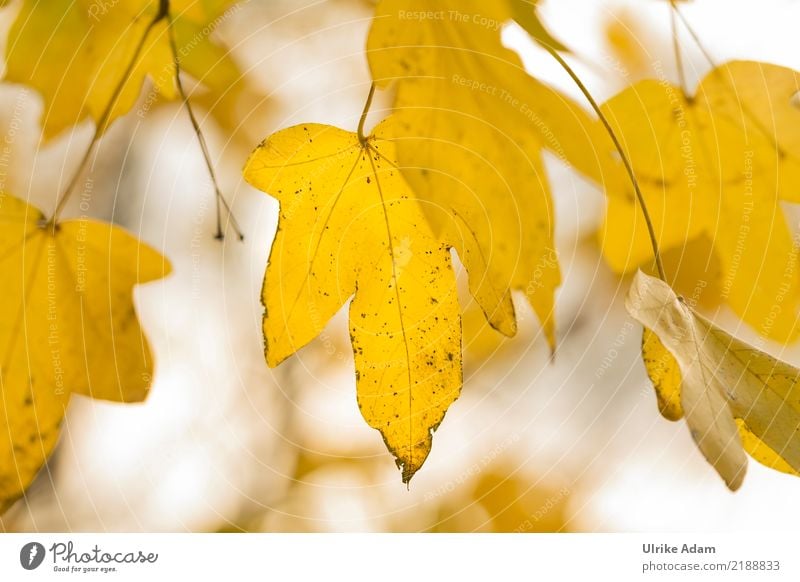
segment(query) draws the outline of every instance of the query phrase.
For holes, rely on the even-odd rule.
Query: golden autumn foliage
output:
[[[800,74],[786,68],[763,63],[736,61],[715,69],[704,78],[693,95],[684,95],[679,87],[657,80],[640,81],[604,103],[603,110],[622,142],[642,188],[661,250],[677,249],[681,256],[688,256],[687,267],[719,263],[720,271],[704,278],[718,288],[719,297],[760,334],[783,342],[796,339],[800,330],[797,317],[800,306],[800,272],[793,267],[798,258],[780,201],[797,201],[800,190],[800,142],[795,128],[800,122],[800,112],[790,99],[800,88]],[[651,261],[653,254],[645,223],[629,184],[621,189],[608,189],[608,211],[601,234],[603,252],[611,267],[625,273]],[[711,243],[701,257],[686,246],[703,238]]]
[[[603,185],[608,193],[608,213],[601,233],[603,253],[611,266],[622,274],[652,262],[656,243],[665,253],[659,259],[678,288],[702,280],[696,302],[712,305],[724,300],[763,335],[786,341],[795,338],[799,281],[789,262],[797,260],[778,200],[791,199],[796,171],[792,130],[797,112],[787,99],[798,89],[793,70],[751,62],[732,62],[711,72],[693,95],[665,82],[643,80],[602,105],[595,121],[576,103],[527,74],[516,54],[501,43],[502,25],[514,19],[552,53],[566,48],[546,34],[531,4],[511,1],[488,4],[469,1],[403,2],[379,1],[367,41],[367,55],[375,87],[394,90],[392,122],[381,127],[382,139],[395,144],[390,166],[406,177],[408,197],[415,197],[431,230],[421,236],[455,249],[469,276],[469,289],[491,326],[508,337],[516,333],[517,322],[510,293],[522,290],[536,313],[551,349],[555,347],[554,295],[561,278],[554,238],[553,204],[542,156],[547,149]],[[354,290],[363,268],[339,225],[331,230],[339,247],[316,241],[315,229],[330,228],[329,197],[319,201],[312,187],[350,182],[332,147],[321,152],[295,128],[271,137],[254,155],[244,174],[250,181],[281,200],[281,222],[264,283],[265,329],[268,361],[273,365],[320,333],[324,324]],[[380,428],[390,449],[400,458],[405,480],[412,475],[392,439],[363,405],[364,378],[371,365],[386,358],[380,353],[364,360],[360,338],[353,334],[360,406],[370,425]],[[679,418],[677,368],[650,369],[665,416]],[[455,390],[433,422],[406,424],[409,435],[421,428],[425,439],[423,461],[430,448],[429,434],[457,394]],[[648,332],[643,352],[647,363],[664,354]],[[413,357],[404,364],[409,380],[401,383],[431,395],[435,391],[413,380]],[[334,297],[318,318],[319,308],[306,303],[305,293]],[[737,487],[743,474],[730,466],[719,468],[731,487]],[[378,397],[396,396],[396,380],[389,380],[374,391]],[[273,152],[268,170],[257,176],[254,163],[265,155],[264,148]],[[709,460],[720,444],[695,436]],[[622,162],[642,187],[642,199],[637,201]],[[792,317],[773,317],[776,300]],[[275,183],[276,171],[288,172],[292,179]],[[309,289],[283,295],[298,286],[297,277]],[[314,267],[318,252],[327,257],[322,266]],[[329,159],[336,168],[333,179],[327,176]],[[301,220],[295,220],[295,207],[305,208]],[[412,408],[396,419],[413,418]],[[402,435],[412,448],[419,440]],[[287,274],[296,271],[295,279],[287,285]],[[350,134],[351,149],[358,138]]]
[[[68,402],[72,393],[117,402],[141,402],[146,396],[153,377],[153,359],[133,307],[133,286],[165,277],[171,269],[164,257],[119,228],[88,219],[65,220],[52,227],[35,208],[7,194],[0,194],[0,265],[3,281],[3,302],[0,311],[0,384],[3,396],[0,406],[0,508],[4,509],[24,492],[55,446]]]
[[[428,456],[431,446],[431,433],[439,426],[449,405],[457,398],[461,387],[461,326],[455,280],[447,246],[432,234],[418,203],[396,166],[394,147],[382,137],[391,130],[392,119],[380,125],[373,136],[365,138],[333,127],[312,124],[296,126],[271,136],[251,155],[243,175],[253,185],[277,198],[281,204],[279,224],[265,277],[263,300],[265,306],[264,329],[267,362],[274,367],[318,335],[334,313],[350,298],[350,336],[355,357],[358,403],[366,422],[379,430],[402,470],[404,482],[410,480]]]
[[[229,55],[208,37],[232,1],[196,3],[182,0],[132,0],[111,5],[89,1],[45,3],[24,0],[19,7],[6,46],[6,80],[29,85],[40,93],[45,104],[42,120],[45,139],[88,118],[93,119],[97,130],[85,157],[65,189],[57,198],[56,208],[48,220],[41,211],[6,193],[0,193],[0,255],[5,276],[4,301],[0,316],[2,411],[2,436],[0,440],[0,511],[4,511],[27,489],[52,452],[58,440],[61,423],[72,393],[115,402],[142,402],[153,380],[153,357],[136,315],[132,295],[134,286],[161,278],[171,272],[167,259],[120,228],[86,217],[70,220],[59,219],[64,202],[70,197],[100,133],[115,119],[129,111],[138,98],[146,76],[152,80],[156,91],[170,98],[178,97],[176,66],[204,82],[212,91],[226,89],[240,75]]]
[[[567,510],[571,495],[570,489],[539,481],[532,484],[528,476],[511,471],[507,465],[498,463],[488,468],[487,472],[478,476],[470,485],[464,497],[463,491],[452,500],[443,499],[439,510],[438,521],[430,530],[443,533],[460,532],[507,533],[539,533],[571,531]]]
[[[175,79],[175,59],[179,59],[181,68],[222,96],[241,77],[241,73],[227,51],[212,41],[211,34],[214,26],[223,19],[235,0],[169,0],[123,0],[112,4],[86,0],[60,0],[44,3],[34,0],[24,0],[10,32],[6,52],[8,81],[26,84],[36,89],[44,98],[43,129],[46,137],[52,137],[88,117],[102,125],[105,110],[113,100],[105,125],[129,111],[137,101],[146,76],[150,78],[157,93],[168,99],[175,99],[178,95]],[[172,54],[169,29],[170,25],[174,32],[177,55]]]
[[[687,87],[679,61],[680,83],[652,77],[634,83],[599,105],[568,63],[570,49],[539,20],[536,0],[378,0],[365,41],[364,62],[372,81],[356,132],[318,123],[303,123],[273,132],[252,152],[243,170],[244,179],[279,202],[277,231],[270,250],[261,293],[265,360],[276,368],[317,337],[340,309],[347,307],[358,406],[367,425],[378,430],[407,484],[429,457],[435,432],[461,393],[463,350],[486,357],[522,326],[511,296],[524,297],[536,316],[541,337],[554,354],[560,332],[554,309],[563,274],[556,243],[555,186],[548,175],[550,156],[604,190],[607,208],[597,238],[603,259],[621,279],[633,274],[626,308],[644,328],[641,354],[664,418],[685,421],[698,448],[733,491],[742,484],[749,456],[780,472],[800,474],[800,412],[797,387],[800,370],[740,341],[703,316],[698,309],[725,305],[763,337],[787,344],[800,339],[800,278],[796,237],[784,213],[786,206],[800,202],[800,73],[774,64],[740,60],[712,66],[695,88]],[[42,131],[48,139],[89,119],[97,128],[83,160],[49,217],[20,199],[0,192],[0,263],[6,287],[0,314],[0,429],[0,512],[23,495],[56,446],[59,429],[72,393],[117,402],[142,402],[152,382],[153,358],[133,305],[133,287],[167,276],[171,268],[165,257],[116,226],[89,219],[61,219],[60,213],[100,136],[113,121],[159,96],[184,101],[220,202],[222,198],[207,146],[181,80],[181,72],[198,82],[198,101],[213,111],[228,134],[241,130],[237,100],[253,89],[240,67],[212,34],[238,6],[234,0],[121,0],[110,5],[87,0],[18,1],[6,45],[6,81],[33,87],[43,99]],[[534,489],[504,471],[482,475],[470,488],[471,514],[441,503],[435,530],[515,531],[549,499],[554,510],[529,530],[566,528],[566,492]],[[505,43],[503,30],[516,24],[563,67],[589,102],[584,105],[539,79]],[[625,24],[605,30],[610,45],[637,77],[653,74]],[[386,92],[389,112],[368,136],[363,129],[376,91]],[[464,313],[458,299],[456,269],[463,266],[475,305]]]
[[[547,148],[575,160],[583,171],[599,177],[611,154],[589,149],[593,142],[606,144],[602,132],[578,105],[526,74],[517,56],[501,44],[501,25],[516,15],[533,28],[537,41],[546,42],[534,13],[515,3],[484,4],[441,0],[435,4],[381,1],[367,40],[367,53],[376,87],[396,86],[395,113],[370,139],[315,125],[297,126],[271,136],[253,153],[244,171],[247,181],[281,201],[279,231],[272,248],[264,285],[266,355],[273,366],[317,336],[335,311],[355,292],[350,314],[359,407],[370,425],[379,429],[408,481],[423,463],[431,448],[431,434],[461,390],[461,332],[459,311],[447,248],[454,247],[468,270],[470,290],[492,326],[509,337],[517,332],[511,291],[522,289],[540,319],[548,344],[555,349],[554,292],[561,278],[553,238],[552,203],[541,154]],[[395,216],[398,196],[415,212]],[[422,17],[430,11],[446,15],[445,24]],[[557,135],[574,135],[569,142],[560,142]]]
[[[601,130],[579,105],[527,74],[518,56],[501,43],[501,27],[517,11],[524,11],[517,3],[440,0],[433,2],[380,1],[367,42],[367,55],[376,86],[396,88],[394,136],[401,168],[417,196],[430,203],[422,205],[436,231],[453,240],[470,275],[470,289],[492,325],[507,336],[516,333],[516,322],[510,290],[522,289],[539,318],[551,349],[555,348],[554,293],[560,282],[560,272],[554,242],[553,203],[542,157],[545,148],[592,176],[599,176],[603,165],[611,159],[609,150],[598,150],[596,144],[606,144]],[[409,14],[423,14],[431,10],[442,14],[444,19],[409,19]]]

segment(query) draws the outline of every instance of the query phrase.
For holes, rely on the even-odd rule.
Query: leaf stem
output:
[[[672,12],[677,15],[686,29],[709,64],[715,70],[717,67],[716,63],[710,53],[702,42],[699,36],[690,24],[687,19],[677,5],[674,0],[670,0]]]
[[[675,0],[670,0],[670,16],[672,43],[674,55],[679,81],[684,97],[688,98],[689,94],[688,85],[686,79],[683,59],[679,42],[676,15],[677,9],[675,4]]]
[[[732,81],[729,73],[726,80],[729,90],[733,93],[740,105],[741,110],[749,119],[760,133],[771,142],[778,155],[782,157],[786,155],[786,153],[777,140],[774,131],[770,131],[749,106],[736,95],[736,86]],[[711,67],[713,71],[718,72],[719,68],[715,61],[701,41],[699,36],[690,24],[688,20],[675,3],[674,0],[671,0],[672,10],[678,17]]]
[[[660,279],[667,282],[666,276],[662,262],[654,226],[651,218],[642,192],[630,161],[608,120],[587,88],[571,67],[556,50],[546,45],[542,45],[567,73],[585,97],[604,126],[622,160],[624,166],[632,184],[647,227],[654,256],[654,260],[657,272]]]
[[[170,6],[170,0],[159,0],[159,8],[157,16],[158,19],[166,18],[169,14]]]
[[[146,28],[135,49],[132,57],[119,81],[115,87],[108,102],[96,124],[94,133],[85,152],[66,187],[58,197],[53,215],[45,224],[45,228],[55,230],[58,219],[66,203],[73,192],[77,183],[87,164],[95,147],[105,130],[114,107],[133,71],[140,57],[148,38],[155,26],[168,15],[163,9],[164,4],[168,5],[168,0],[162,0],[158,12]]]
[[[167,3],[167,17],[169,22],[168,31],[169,41],[175,67],[175,81],[179,94],[186,109],[194,132],[199,144],[215,192],[216,204],[216,240],[224,240],[221,215],[223,206],[233,229],[240,241],[244,241],[244,235],[237,222],[229,204],[222,193],[206,141],[184,88],[181,77],[180,61],[178,55],[177,43],[175,37],[172,15],[169,13],[168,0],[160,0]]]
[[[364,128],[367,116],[373,100],[376,88],[374,81],[371,85],[358,125],[357,133],[359,141],[362,145],[366,145],[367,138],[364,134]]]

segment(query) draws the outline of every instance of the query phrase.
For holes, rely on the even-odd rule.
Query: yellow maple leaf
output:
[[[720,271],[701,282],[714,288],[739,316],[764,336],[782,341],[796,340],[799,330],[797,319],[800,302],[800,275],[797,268],[797,251],[779,201],[800,201],[800,138],[794,129],[800,124],[800,113],[790,100],[800,89],[800,75],[791,69],[755,62],[731,62],[712,71],[700,84],[694,96],[685,96],[681,89],[666,82],[650,80],[637,83],[605,103],[602,108],[627,152],[647,203],[660,247],[666,251],[677,250],[684,265],[678,265],[679,270],[718,263]],[[601,234],[604,257],[615,270],[625,273],[651,261],[653,256],[648,233],[629,184],[617,178],[608,189],[608,211]],[[687,252],[687,243],[702,237],[712,242],[705,253]]]
[[[657,39],[637,10],[627,7],[623,7],[609,14],[603,25],[603,34],[605,42],[613,59],[610,63],[610,68],[624,76],[629,82],[652,75],[652,69],[659,61],[660,54],[650,44]]]
[[[151,382],[153,363],[148,344],[138,323],[132,297],[133,286],[163,277],[171,270],[166,259],[119,228],[89,219],[65,220],[52,228],[37,209],[7,194],[0,194],[0,271],[3,275],[3,302],[0,308],[0,460],[0,510],[6,509],[27,488],[55,446],[68,401],[72,393],[119,402],[139,402],[145,398]]]
[[[508,2],[480,2],[476,0],[445,0],[427,1],[383,0],[378,4],[368,39],[368,57],[373,79],[380,88],[395,83],[395,138],[401,167],[436,231],[452,240],[470,275],[470,290],[494,327],[509,336],[517,329],[509,290],[522,289],[539,318],[550,345],[554,346],[553,295],[561,279],[553,239],[553,205],[541,153],[546,148],[583,171],[602,180],[600,158],[609,140],[577,104],[527,75],[517,55],[501,44],[501,28],[515,14]]]
[[[656,390],[662,415],[671,420],[685,418],[693,438],[705,457],[733,491],[740,486],[745,474],[747,462],[745,451],[758,461],[772,468],[794,474],[800,470],[800,369],[779,360],[735,338],[695,312],[665,283],[639,271],[635,276],[626,303],[627,310],[645,327],[642,352],[645,366]]]
[[[567,487],[557,488],[545,479],[524,474],[520,470],[519,464],[496,463],[486,468],[484,472],[470,480],[461,488],[450,485],[451,491],[434,501],[438,506],[435,523],[430,525],[426,531],[445,533],[547,533],[572,531],[568,510],[571,492]]]
[[[168,10],[174,25],[176,47],[181,68],[210,86],[222,90],[229,86],[231,77],[240,73],[234,62],[209,38],[215,26],[222,21],[234,0],[169,0],[119,0],[112,2],[100,2],[96,0],[54,0],[46,3],[35,0],[24,0],[10,32],[6,50],[7,65],[6,80],[34,87],[44,98],[42,122],[45,137],[49,138],[88,117],[101,125],[106,110],[134,59],[135,63],[115,99],[105,124],[128,112],[137,101],[145,76],[152,78],[156,92],[169,99],[176,98],[175,65],[167,27],[169,20],[162,11]]]
[[[334,313],[353,296],[349,311],[351,342],[355,358],[358,404],[369,425],[379,430],[408,482],[430,453],[432,432],[440,424],[449,405],[458,397],[461,386],[461,329],[456,284],[448,248],[431,231],[424,216],[396,165],[394,147],[383,136],[391,131],[391,120],[381,123],[371,137],[360,139],[357,134],[324,125],[310,124],[292,127],[272,135],[253,152],[244,171],[245,180],[280,200],[278,232],[272,246],[262,294],[265,311],[263,326],[268,364],[274,367],[318,335]]]

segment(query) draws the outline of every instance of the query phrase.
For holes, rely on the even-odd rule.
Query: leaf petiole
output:
[[[182,83],[180,64],[175,36],[172,16],[169,12],[169,0],[161,0],[161,5],[167,4],[168,33],[170,46],[175,67],[175,80],[178,92],[187,111],[194,132],[199,144],[215,192],[216,204],[216,240],[224,240],[221,215],[223,206],[233,229],[240,241],[244,241],[244,235],[237,222],[230,206],[223,194],[219,185],[206,141]]]
[[[689,99],[689,92],[688,85],[686,80],[684,64],[678,35],[676,15],[678,11],[674,0],[670,0],[670,19],[672,42],[674,56],[679,80],[680,86],[685,98]]]
[[[718,71],[719,68],[716,62],[701,40],[698,34],[691,25],[686,17],[677,5],[676,0],[670,0],[673,34],[677,44],[677,32],[675,22],[675,15],[679,19],[690,36],[712,69],[712,71]],[[765,138],[771,142],[773,147],[780,157],[787,155],[776,139],[774,133],[767,128],[744,102],[741,102],[741,110],[746,115],[756,128]],[[681,76],[682,89],[687,100],[691,102],[693,98],[689,94],[686,87],[685,80]],[[679,73],[682,72],[682,65],[680,61],[680,53],[675,53],[678,60]],[[736,95],[736,87],[727,79],[730,90]],[[735,97],[739,100],[738,96]]]
[[[655,265],[660,279],[666,282],[667,278],[664,270],[654,227],[642,192],[630,161],[608,120],[591,94],[572,68],[554,48],[546,45],[542,45],[548,52],[568,74],[590,104],[592,108],[604,126],[622,160],[624,166],[631,181],[646,224],[654,256]]]
[[[367,142],[367,138],[364,133],[364,128],[367,116],[373,100],[376,88],[374,82],[372,82],[370,88],[359,122],[357,130],[357,135],[360,143],[365,146]]]
[[[146,28],[134,51],[133,55],[113,92],[97,123],[91,140],[85,152],[66,187],[58,197],[53,215],[46,222],[43,228],[51,229],[55,232],[57,221],[66,203],[73,192],[78,181],[85,168],[96,145],[106,128],[115,104],[119,98],[126,83],[129,79],[138,61],[147,40],[152,31],[168,14],[169,0],[160,0],[159,10]],[[167,12],[163,11],[166,5]]]
[[[687,19],[677,5],[674,0],[670,0],[671,12],[679,18],[687,31],[692,38],[702,54],[712,68],[716,69],[717,67],[715,61],[700,39],[698,34],[690,24]]]

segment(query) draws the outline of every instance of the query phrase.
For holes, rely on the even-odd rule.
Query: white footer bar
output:
[[[201,580],[295,580],[411,582],[462,577],[466,580],[596,581],[659,580],[713,581],[719,580],[800,581],[798,536],[785,533],[763,534],[688,534],[643,534],[313,534],[0,534],[0,580],[106,580],[111,581],[186,580],[195,575]]]

